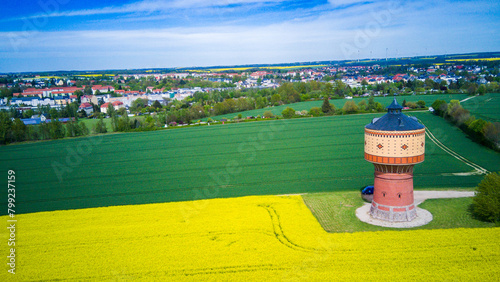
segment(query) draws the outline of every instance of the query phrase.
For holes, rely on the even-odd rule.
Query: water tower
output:
[[[373,200],[370,209],[370,213],[373,218],[394,222],[412,221],[416,216],[416,208],[414,204],[413,187],[413,166],[424,161],[425,145],[425,127],[413,117],[409,117],[402,113],[402,108],[395,99],[387,109],[388,111],[382,118],[374,118],[371,123],[365,126],[365,159],[374,164],[375,170],[374,191]]]

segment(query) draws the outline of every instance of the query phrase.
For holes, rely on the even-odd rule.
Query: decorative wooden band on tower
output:
[[[425,127],[413,117],[409,117],[402,113],[402,108],[395,99],[388,108],[388,113],[380,118],[374,118],[371,123],[365,126],[365,159],[375,165],[374,195],[370,212],[374,218],[390,221],[412,221],[416,216],[416,208],[414,204],[413,187],[413,166],[424,161],[425,143]]]

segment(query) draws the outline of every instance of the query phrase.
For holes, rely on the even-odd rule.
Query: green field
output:
[[[418,118],[434,135],[438,139],[449,148],[454,151],[457,152],[467,159],[484,167],[491,172],[500,171],[500,153],[494,151],[488,148],[470,140],[461,130],[442,118],[423,112],[421,113],[412,113],[412,115]],[[428,157],[435,152],[439,153],[443,151],[433,145],[432,147],[426,147],[426,153]],[[425,139],[428,144],[430,139]],[[500,104],[497,104],[497,108],[500,108]]]
[[[373,166],[363,159],[363,127],[373,118],[382,114],[355,115],[271,121],[187,128],[180,130],[165,130],[152,132],[102,135],[85,138],[59,140],[48,142],[4,146],[0,148],[0,171],[14,170],[16,174],[16,212],[22,213],[53,210],[175,201],[253,195],[282,194],[349,190],[353,191],[373,182]],[[483,177],[478,175],[456,176],[452,174],[473,171],[470,167],[446,153],[427,140],[426,145],[427,154],[425,162],[415,167],[415,188],[461,187],[475,187]],[[435,134],[439,128],[444,143],[491,171],[500,171],[499,154],[477,145],[441,119],[426,112],[415,113]],[[0,195],[7,200],[5,188]]]
[[[461,103],[464,108],[470,111],[471,115],[473,115],[477,118],[480,118],[487,121],[492,122],[500,122],[500,112],[499,108],[500,102],[500,93],[489,93],[482,96],[477,96]]]
[[[212,117],[212,119],[218,120],[222,118],[233,118],[240,114],[244,117],[249,116],[262,116],[264,112],[271,111],[275,115],[280,115],[285,108],[290,107],[297,111],[307,110],[308,112],[313,107],[321,107],[323,102],[321,99],[317,101],[300,102],[296,103],[253,110],[235,113],[228,114]],[[440,99],[448,102],[453,99],[461,100],[469,97],[465,94],[440,94],[438,95],[425,95],[397,96],[397,100],[401,105],[405,99],[408,102],[415,102],[422,100],[426,102],[426,106],[430,106],[435,100]],[[393,96],[389,96],[385,97],[375,97],[375,101],[380,103],[385,106],[390,105],[394,98]],[[329,102],[337,108],[342,108],[348,99],[334,99]],[[369,98],[355,98],[349,101],[353,101],[357,104],[364,99],[367,103]]]
[[[307,194],[302,196],[305,203],[309,208],[323,228],[328,232],[350,232],[371,231],[399,230],[395,228],[381,227],[365,223],[357,219],[356,215],[356,209],[363,205],[364,201],[361,199],[359,191],[350,191],[348,192],[316,193]],[[455,198],[453,199],[429,199],[418,206],[429,211],[433,214],[433,219],[429,224],[411,229],[463,228],[495,227],[495,223],[484,222],[476,219],[467,211],[472,202],[472,198]],[[398,229],[401,230],[408,230],[408,228]]]
[[[99,120],[100,119],[93,119],[81,118],[83,119],[79,119],[79,121],[83,122],[91,132]],[[111,122],[111,118],[104,118],[104,122],[106,126],[108,133],[111,132],[113,132]],[[138,116],[134,117],[130,117],[131,121],[133,119],[137,119],[141,121],[144,120],[144,116]]]
[[[99,120],[100,119],[91,119],[83,118],[78,120],[84,123],[85,123],[86,127],[92,132],[93,129]],[[112,132],[111,118],[105,118],[104,121],[105,124],[108,131],[108,132]]]

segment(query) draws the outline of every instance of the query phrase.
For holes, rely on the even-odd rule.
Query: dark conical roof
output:
[[[400,105],[398,103],[396,99],[397,98],[394,98],[392,103],[386,108],[390,110],[393,109],[398,109],[400,110],[404,108]]]
[[[422,129],[425,127],[419,123],[417,119],[413,117],[409,117],[401,112],[403,107],[397,103],[396,99],[395,97],[393,101],[387,108],[389,112],[380,118],[373,119],[371,123],[365,126],[365,128],[374,130],[387,131],[408,131]]]

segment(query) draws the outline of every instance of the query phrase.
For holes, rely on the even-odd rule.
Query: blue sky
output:
[[[39,0],[35,1],[3,0],[0,18],[0,72],[152,68],[229,65],[375,58],[391,57],[494,51],[500,51],[500,1],[384,1],[331,0],[317,1],[266,0],[168,0],[116,1]]]

